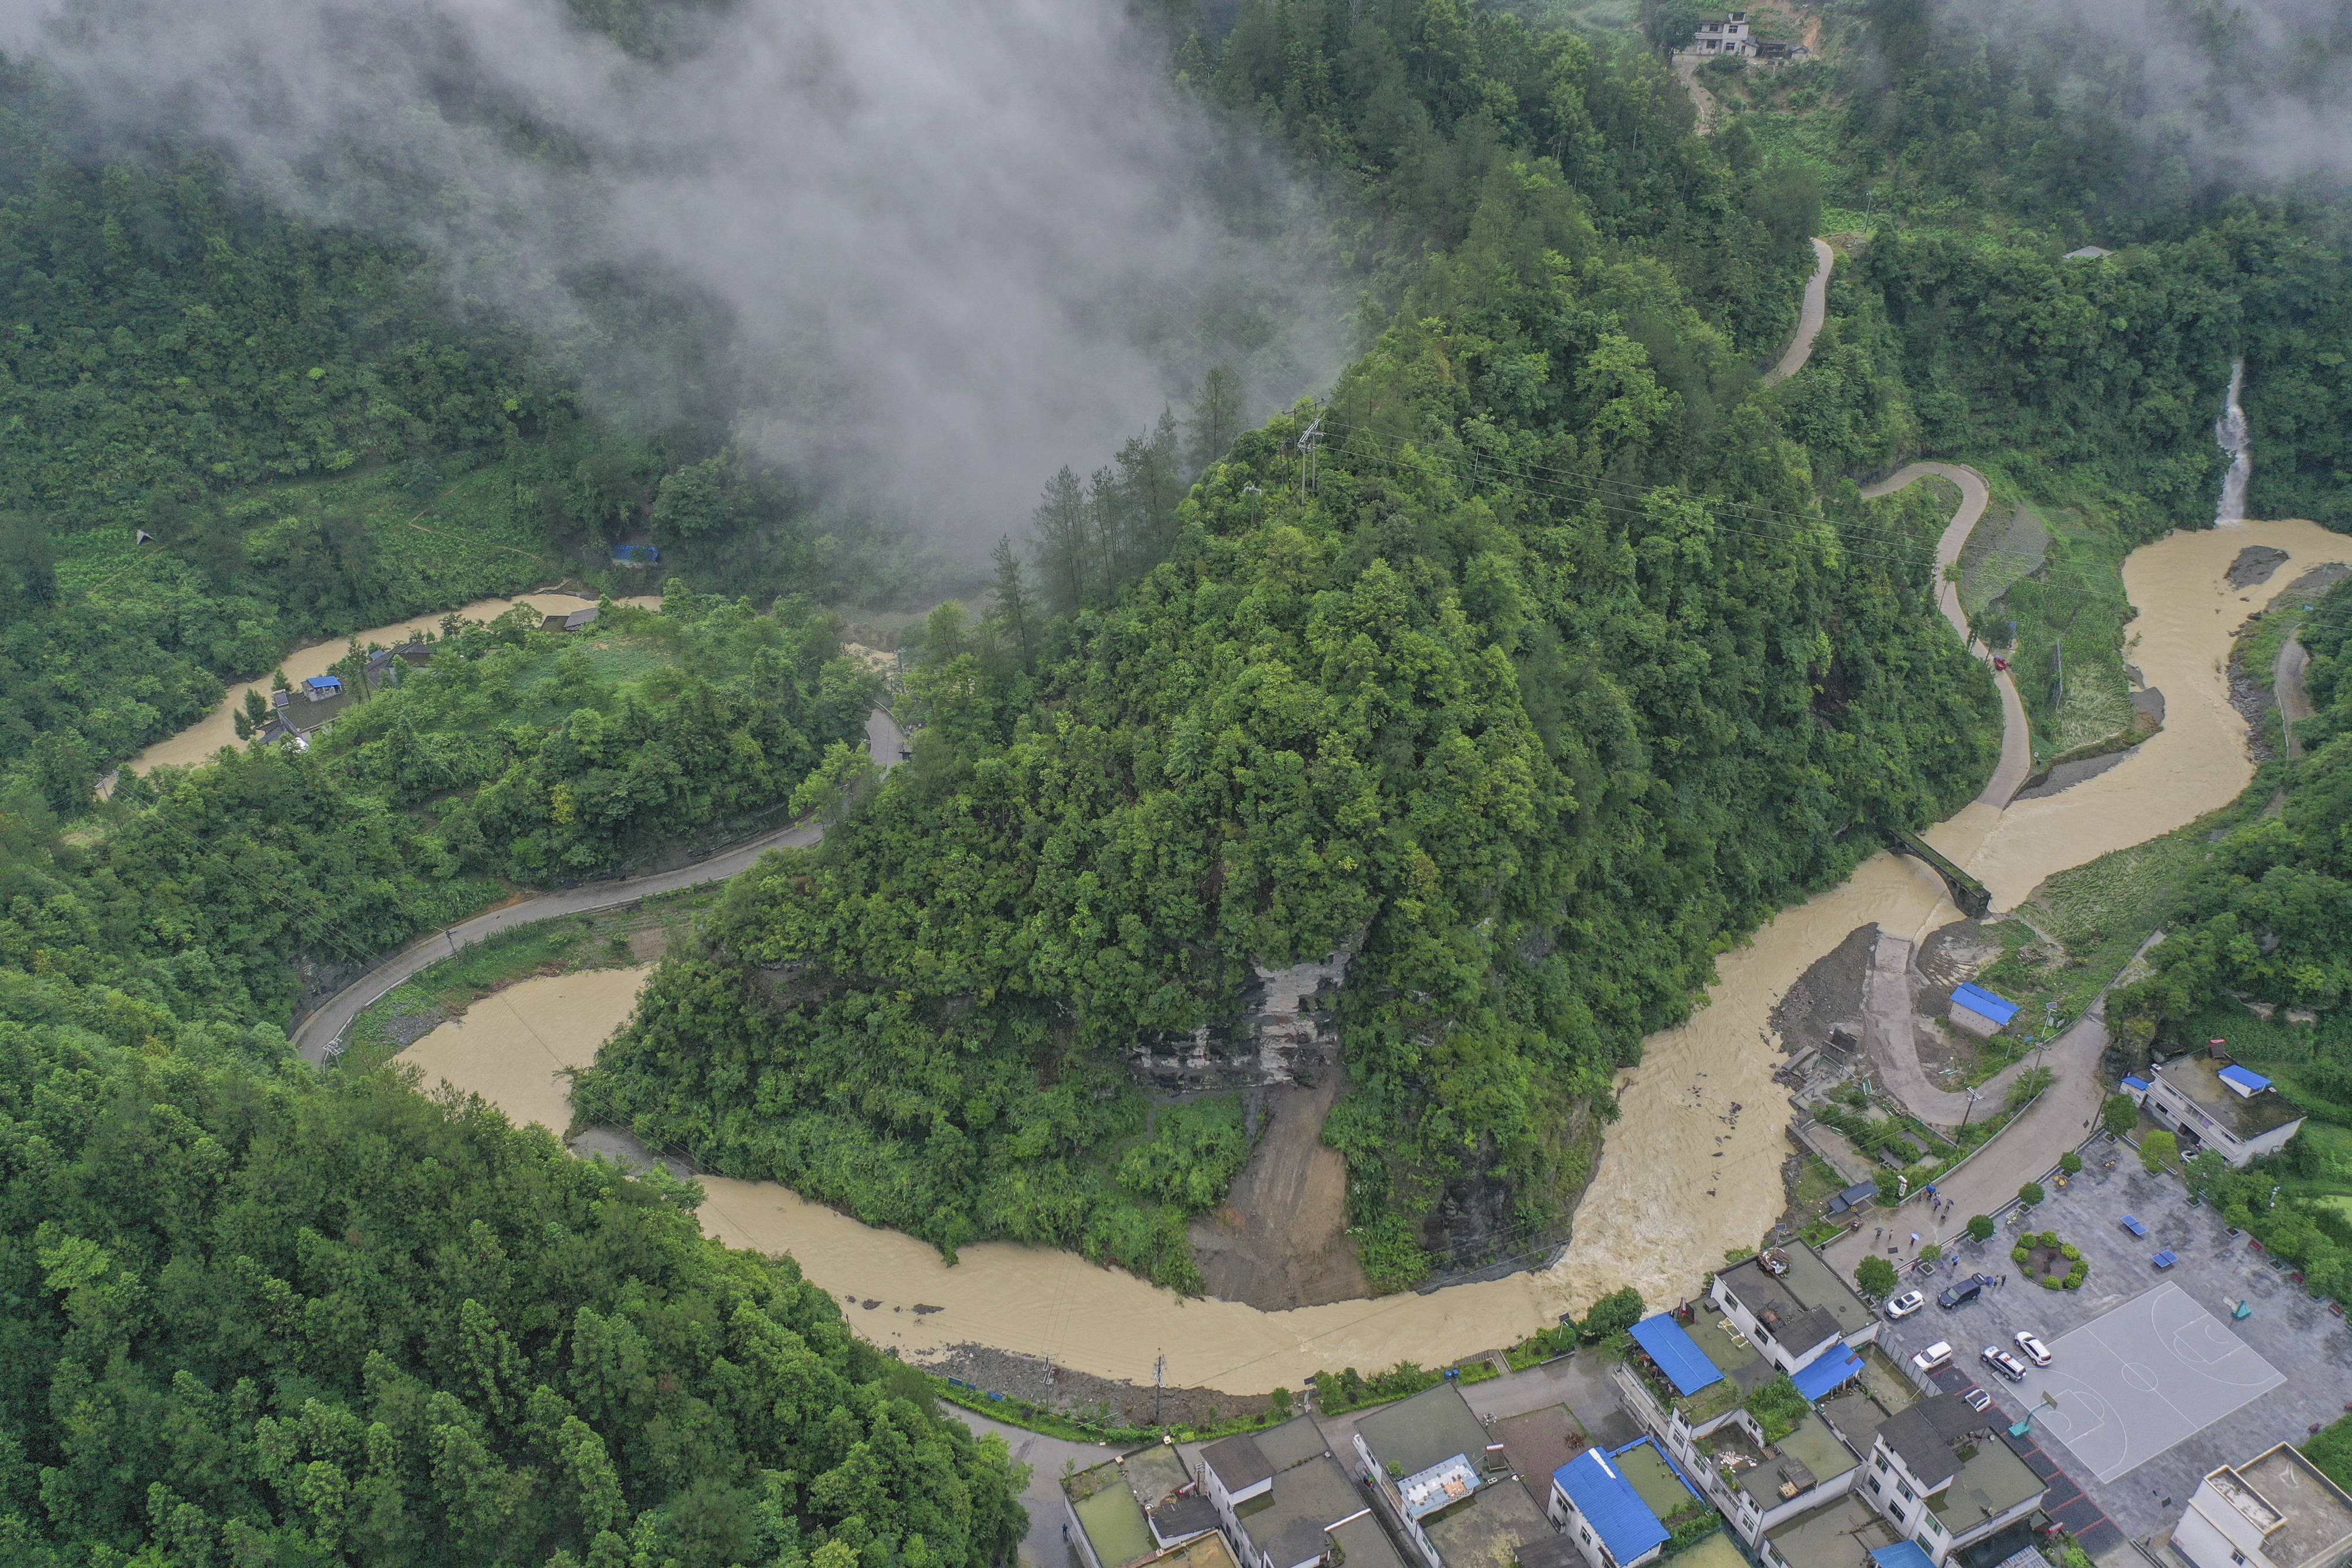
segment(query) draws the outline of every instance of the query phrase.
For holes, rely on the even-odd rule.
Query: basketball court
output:
[[[2103,1484],[2113,1481],[2285,1381],[2283,1375],[2176,1285],[2167,1282],[2051,1342],[2053,1365],[2032,1369],[2014,1392],[2042,1430],[2062,1442]]]

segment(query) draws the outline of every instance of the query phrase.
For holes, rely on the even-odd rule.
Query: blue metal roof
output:
[[[1933,1560],[1915,1541],[1906,1540],[1870,1551],[1870,1555],[1878,1568],[1934,1568]]]
[[[2121,1081],[2123,1088],[2146,1092],[2151,1086],[2147,1081],[2135,1076],[2126,1076]]]
[[[1972,984],[1963,984],[1955,988],[1952,998],[1955,1005],[1963,1006],[1992,1020],[1999,1025],[2004,1026],[2018,1013],[2019,1006],[1990,991]]]
[[[1631,1334],[1657,1364],[1681,1395],[1687,1396],[1723,1379],[1724,1375],[1669,1312],[1660,1312],[1632,1326]]]
[[[2221,1079],[2240,1088],[2249,1094],[2267,1090],[2272,1086],[2272,1081],[2242,1066],[2233,1064],[2221,1069],[2218,1075]]]
[[[1617,1563],[1625,1564],[1636,1561],[1668,1540],[1670,1533],[1632,1486],[1597,1448],[1588,1448],[1554,1472],[1555,1482],[1592,1528]]]
[[[341,678],[333,675],[323,675],[306,679],[305,685],[310,689],[340,689],[342,685]]]
[[[1817,1400],[1839,1385],[1864,1372],[1863,1361],[1842,1344],[1821,1355],[1793,1375],[1791,1380],[1798,1392],[1809,1401]]]

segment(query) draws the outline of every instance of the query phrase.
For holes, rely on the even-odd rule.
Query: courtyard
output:
[[[2102,1139],[2084,1150],[2087,1168],[2062,1186],[2046,1177],[2047,1199],[2026,1218],[2011,1209],[1990,1241],[1946,1243],[1958,1266],[1921,1278],[1905,1268],[1904,1287],[1927,1290],[1930,1304],[1910,1318],[1885,1325],[1884,1343],[1901,1361],[1938,1340],[1951,1343],[1955,1361],[2012,1423],[2032,1409],[2036,1435],[2109,1518],[2137,1539],[2172,1523],[2202,1475],[2221,1464],[2246,1459],[2280,1441],[2300,1442],[2352,1407],[2352,1331],[2331,1306],[2315,1300],[2208,1207],[2194,1206],[2178,1176],[2143,1172],[2131,1147]],[[2024,1281],[2009,1254],[2023,1232],[2053,1230],[2080,1249],[2090,1272],[2078,1291],[2048,1290]],[[2011,1349],[2017,1331],[2029,1329],[2052,1348],[2053,1364],[2013,1385],[1978,1360],[1988,1344]],[[1952,1312],[1936,1306],[1934,1292],[1974,1271],[2011,1280]],[[2126,1214],[2147,1228],[2145,1239],[2123,1228]],[[2162,1250],[2179,1260],[2164,1270],[2151,1261]],[[1907,1234],[1911,1222],[1898,1210],[1893,1222]],[[1907,1265],[1908,1248],[1886,1257]]]

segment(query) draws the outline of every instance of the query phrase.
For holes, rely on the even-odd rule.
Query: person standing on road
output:
[[[1919,1237],[1917,1232],[1912,1232],[1909,1238],[1911,1247],[1916,1250],[1919,1243]]]

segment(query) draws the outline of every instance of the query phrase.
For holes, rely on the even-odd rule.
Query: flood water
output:
[[[926,1245],[804,1202],[780,1186],[705,1177],[704,1229],[731,1244],[793,1255],[810,1278],[845,1298],[853,1327],[873,1342],[914,1354],[971,1341],[1099,1375],[1146,1383],[1163,1352],[1170,1383],[1248,1394],[1297,1385],[1314,1371],[1438,1364],[1508,1343],[1629,1282],[1655,1306],[1692,1293],[1727,1249],[1754,1245],[1782,1210],[1787,1095],[1770,1075],[1783,1059],[1767,1019],[1793,981],[1856,927],[1873,922],[1911,939],[1958,916],[1934,874],[1914,861],[1878,853],[1845,883],[1780,915],[1718,964],[1719,979],[1688,1025],[1650,1038],[1643,1065],[1622,1076],[1620,1119],[1609,1129],[1598,1174],[1576,1215],[1574,1242],[1553,1270],[1438,1291],[1273,1312],[1214,1300],[1187,1300],[1070,1254],[992,1243],[964,1249],[951,1270]],[[2181,826],[2232,800],[2252,777],[2243,722],[2228,702],[2224,666],[2234,632],[2280,587],[2321,561],[2352,561],[2352,538],[2294,521],[2252,522],[2168,537],[2132,553],[2123,573],[2137,616],[2128,657],[2166,697],[2166,727],[2116,767],[2058,795],[2001,808],[1976,802],[1925,835],[1990,887],[1998,908],[2014,907],[2047,875]],[[641,971],[611,971],[591,989],[584,976],[524,981],[421,1040],[403,1057],[526,1118],[557,1125],[565,1112],[558,1068],[584,1062],[627,1015]],[[2240,595],[2222,576],[2247,545],[2273,545],[2292,557],[2264,585]]]
[[[232,685],[218,706],[197,723],[138,752],[125,766],[142,773],[160,766],[193,767],[205,761],[223,747],[237,745],[233,724],[248,691],[258,691],[267,701],[272,688],[269,675]],[[304,679],[323,674],[347,654],[353,636],[363,649],[371,643],[392,647],[436,632],[444,613],[436,612],[295,650],[278,665],[297,688]],[[568,593],[527,593],[513,599],[482,599],[457,608],[454,612],[466,620],[488,622],[520,602],[544,613],[575,612],[590,601]],[[615,601],[658,610],[659,596],[637,596]]]

